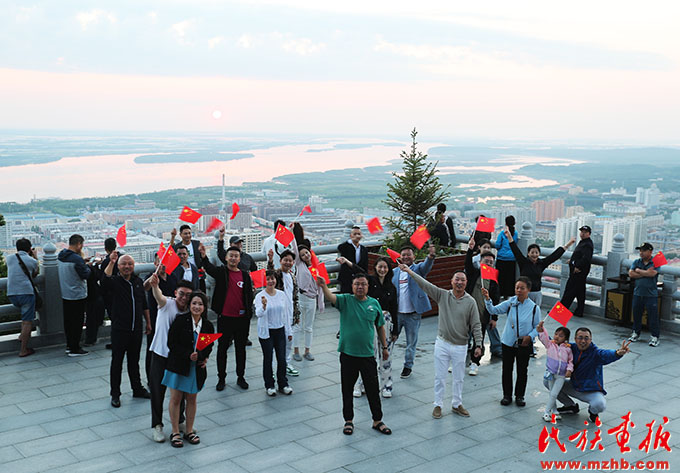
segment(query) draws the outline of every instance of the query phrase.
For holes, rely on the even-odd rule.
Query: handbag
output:
[[[25,264],[17,252],[16,256],[21,267],[24,273],[27,277],[33,288],[34,293],[35,297],[35,308],[38,309],[42,308],[43,304],[43,301],[35,284]]]

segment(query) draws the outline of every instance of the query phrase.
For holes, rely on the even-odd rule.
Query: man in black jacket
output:
[[[446,212],[447,208],[445,203],[441,203],[437,205],[437,214],[445,216],[444,225],[446,233],[446,242],[443,241],[443,231],[440,238],[440,245],[442,246],[455,247],[456,243],[456,238],[455,231],[452,218],[450,216],[446,216]]]
[[[217,367],[218,373],[218,382],[215,388],[219,391],[225,390],[226,382],[227,351],[233,340],[235,346],[237,385],[245,390],[249,387],[245,379],[246,353],[246,342],[248,337],[249,327],[253,312],[253,301],[254,297],[252,281],[248,272],[240,270],[238,266],[240,259],[240,250],[235,247],[228,248],[226,252],[226,259],[227,265],[216,267],[208,260],[204,246],[200,244],[199,253],[202,259],[202,266],[210,276],[215,279],[215,288],[212,299],[212,309],[218,315],[217,326],[217,332],[223,334],[218,343]]]
[[[177,253],[179,246],[185,246],[188,252],[188,261],[194,264],[197,268],[201,269],[201,258],[199,250],[200,241],[192,238],[191,226],[185,224],[179,227],[179,233],[181,240],[179,243],[174,243],[177,232],[175,228],[171,231],[171,237],[170,244]],[[205,279],[204,275],[200,278],[199,285],[201,291],[206,292]]]
[[[336,259],[341,265],[338,277],[340,284],[340,293],[352,294],[352,283],[353,275],[357,273],[368,273],[368,250],[360,242],[362,238],[362,234],[361,230],[358,226],[354,226],[351,230],[350,237],[347,241],[340,244],[337,249],[340,256]]]
[[[111,398],[112,407],[120,407],[120,389],[123,358],[127,355],[127,369],[134,397],[147,399],[151,397],[141,383],[139,367],[139,361],[144,329],[142,322],[145,321],[145,330],[147,334],[151,331],[150,316],[142,280],[134,274],[134,259],[129,255],[119,256],[115,251],[110,254],[110,260],[104,271],[104,276],[102,280],[102,289],[111,296],[111,333],[112,355],[110,372]],[[117,263],[119,274],[114,276],[113,271]]]
[[[576,297],[577,301],[577,307],[574,316],[583,317],[586,295],[586,279],[590,270],[594,247],[593,243],[590,237],[592,228],[586,225],[579,228],[581,239],[575,249],[569,261],[569,267],[570,273],[561,302],[568,309]]]
[[[194,290],[198,290],[200,287],[200,280],[198,268],[189,258],[189,253],[187,247],[183,245],[176,245],[175,251],[180,260],[180,264],[175,269],[172,274],[177,281],[186,280],[190,282]]]

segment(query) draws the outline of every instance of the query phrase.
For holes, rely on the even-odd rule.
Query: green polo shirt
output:
[[[371,296],[360,302],[353,294],[337,294],[336,306],[340,313],[340,335],[338,347],[338,351],[347,355],[358,357],[374,357],[374,340],[375,328],[383,326],[385,322],[379,302]]]

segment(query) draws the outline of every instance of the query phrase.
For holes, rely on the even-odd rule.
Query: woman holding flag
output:
[[[189,305],[190,313],[178,315],[170,327],[167,344],[169,349],[168,359],[162,384],[170,388],[169,412],[172,424],[171,445],[177,448],[183,447],[183,442],[179,430],[179,406],[183,397],[186,401],[186,431],[183,438],[191,444],[197,444],[201,441],[193,428],[196,412],[197,393],[202,389],[207,375],[206,366],[208,357],[212,349],[212,343],[220,334],[210,337],[206,334],[214,334],[214,327],[207,317],[208,299],[204,293],[198,291],[191,293]]]

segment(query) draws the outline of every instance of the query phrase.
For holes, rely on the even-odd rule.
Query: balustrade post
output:
[[[607,255],[607,262],[603,270],[600,305],[603,311],[603,316],[606,309],[606,297],[608,291],[616,288],[618,284],[608,281],[609,278],[619,278],[623,270],[622,266],[622,262],[626,257],[627,255],[625,251],[625,238],[623,234],[617,233],[613,238],[612,248]]]
[[[668,274],[662,275],[663,287],[661,295],[661,304],[659,308],[659,317],[663,320],[674,320],[675,316],[672,311],[673,308],[676,302],[672,296],[674,294],[678,287],[677,281],[674,275]]]
[[[59,279],[57,255],[57,248],[52,242],[48,242],[43,248],[44,253],[43,258],[44,290],[43,308],[39,312],[39,334],[50,334],[63,332],[63,306]]]

